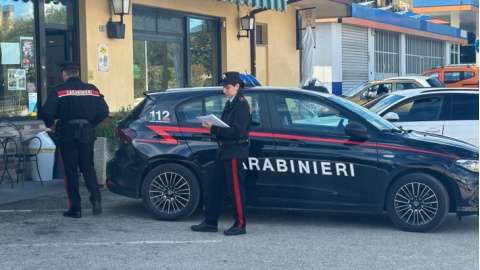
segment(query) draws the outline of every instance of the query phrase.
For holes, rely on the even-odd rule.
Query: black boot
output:
[[[205,222],[199,223],[201,224],[191,226],[191,230],[197,232],[218,232],[218,229],[216,225],[211,225],[204,221]]]
[[[63,216],[65,217],[74,218],[81,218],[81,210],[68,209],[67,211],[63,212]]]
[[[237,235],[246,234],[246,227],[239,227],[235,224],[227,230],[224,231],[224,235],[229,236],[233,236]]]
[[[99,201],[95,202],[92,202],[92,214],[95,215],[99,215],[103,212],[101,204],[101,202]]]

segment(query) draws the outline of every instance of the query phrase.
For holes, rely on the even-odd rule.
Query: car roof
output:
[[[220,86],[213,86],[209,87],[197,87],[175,88],[170,88],[165,91],[153,92],[149,92],[146,94],[154,96],[166,93],[201,93],[209,91],[221,91],[223,88]],[[314,91],[293,87],[286,87],[264,86],[258,86],[254,87],[250,87],[241,89],[247,91],[251,90],[268,91],[291,91],[297,93],[305,93],[321,95],[325,95],[325,94]]]
[[[422,94],[432,94],[436,93],[445,94],[452,94],[450,93],[459,94],[477,94],[478,96],[478,89],[474,88],[458,87],[460,88],[420,88],[412,89],[397,91],[390,93],[390,95],[399,95],[407,97],[410,97]]]
[[[383,81],[400,80],[415,80],[419,81],[428,79],[430,77],[428,76],[401,76],[397,77],[393,77],[387,78]]]

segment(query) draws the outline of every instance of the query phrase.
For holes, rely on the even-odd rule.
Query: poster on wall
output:
[[[37,108],[37,93],[28,93],[28,111],[29,113],[33,113],[36,112]]]
[[[33,68],[34,66],[34,50],[33,37],[20,37],[20,53],[21,67],[25,69]]]
[[[8,69],[7,76],[7,80],[8,90],[13,91],[22,91],[26,90],[26,70],[24,69]]]
[[[20,64],[20,48],[19,43],[6,42],[2,42],[1,44],[0,42],[1,58],[1,64],[6,65],[16,65]]]
[[[104,44],[98,44],[97,52],[98,58],[98,71],[103,72],[108,72],[109,68],[109,60],[108,47]]]

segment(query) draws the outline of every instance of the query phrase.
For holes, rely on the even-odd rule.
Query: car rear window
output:
[[[452,101],[451,116],[450,120],[479,120],[479,104],[478,95],[468,94],[460,94],[458,95],[452,95]]]

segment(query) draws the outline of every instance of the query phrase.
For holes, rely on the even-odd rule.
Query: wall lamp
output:
[[[241,35],[240,30],[237,34],[237,39],[244,37],[248,38],[249,36],[250,31],[254,30],[255,24],[255,17],[247,15],[245,16],[240,18],[239,20],[241,31],[246,31],[246,33],[245,35]]]
[[[130,14],[131,0],[111,0],[110,3],[113,10],[114,15],[118,15],[120,16],[120,20],[119,22],[115,22],[110,19],[108,23],[107,24],[107,35],[109,38],[122,39],[125,37],[125,25],[123,22],[123,16]]]

